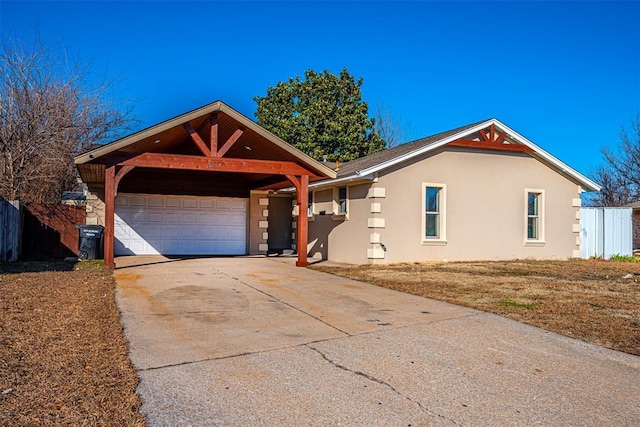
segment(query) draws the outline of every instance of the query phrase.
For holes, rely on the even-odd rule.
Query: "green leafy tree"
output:
[[[266,96],[253,98],[257,104],[256,116],[258,124],[290,143],[302,151],[319,160],[326,156],[329,161],[345,162],[385,149],[385,142],[376,131],[374,119],[369,117],[367,103],[362,100],[361,87],[363,78],[356,80],[345,67],[340,74],[336,76],[328,71],[318,73],[312,70],[305,71],[304,79],[298,76],[268,88]]]

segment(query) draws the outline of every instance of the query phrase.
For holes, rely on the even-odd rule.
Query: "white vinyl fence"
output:
[[[601,257],[608,259],[613,255],[632,255],[632,208],[588,208],[581,208],[580,224],[581,222],[581,257],[585,259],[592,257]]]
[[[0,198],[0,262],[12,262],[17,260],[18,256],[20,241],[20,210],[18,201],[8,201]]]

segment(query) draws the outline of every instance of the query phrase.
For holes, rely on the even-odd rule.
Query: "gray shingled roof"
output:
[[[383,150],[355,160],[341,164],[337,172],[338,178],[350,175],[362,170],[369,168],[423,148],[455,134],[478,125],[488,120],[484,120],[471,124],[467,125],[430,136],[410,142],[405,143],[390,149]]]

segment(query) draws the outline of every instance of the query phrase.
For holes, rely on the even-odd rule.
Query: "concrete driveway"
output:
[[[280,259],[254,258],[213,258],[170,261],[160,257],[117,259],[117,295],[133,362],[141,380],[138,391],[150,426],[203,425],[374,425],[395,426],[444,425],[638,425],[640,421],[640,358],[577,341],[505,318],[296,267]]]

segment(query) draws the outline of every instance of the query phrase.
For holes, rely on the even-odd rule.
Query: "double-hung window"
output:
[[[525,243],[539,243],[544,242],[544,191],[536,189],[525,189],[525,208],[526,212],[525,219]]]
[[[422,188],[422,207],[423,211],[422,230],[422,240],[424,244],[436,243],[439,242],[444,243],[446,239],[446,186],[442,184],[423,183]]]
[[[440,188],[428,187],[425,190],[425,197],[426,201],[425,205],[425,236],[427,239],[432,238],[436,239],[440,237],[440,229],[439,225],[440,221]]]

